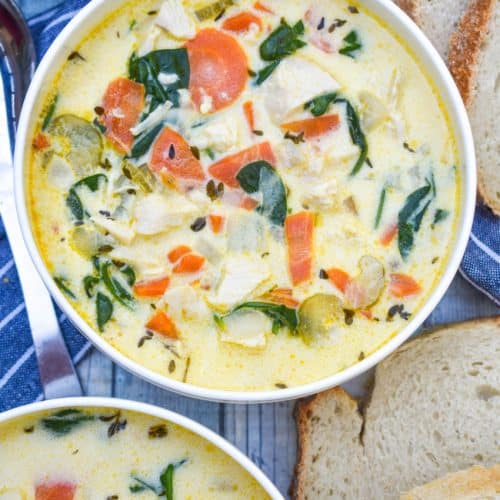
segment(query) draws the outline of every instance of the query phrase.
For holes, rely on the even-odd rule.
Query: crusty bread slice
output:
[[[374,386],[369,403],[361,415],[356,403],[339,387],[299,403],[296,412],[299,446],[299,454],[293,491],[295,499],[340,498],[350,500],[398,499],[401,493],[451,472],[455,472],[477,464],[491,466],[500,462],[500,318],[479,320],[447,326],[405,344],[376,368]]]
[[[449,40],[450,36],[455,30],[458,22],[467,7],[468,0],[396,0],[397,4],[417,23],[427,36],[444,59],[446,60],[448,52]]]
[[[449,474],[441,478],[416,488],[401,496],[401,500],[494,500],[499,498],[500,494],[500,465],[496,465],[489,469],[479,466],[475,466],[467,470]]]
[[[478,178],[479,192],[483,200],[496,214],[500,216],[500,127],[498,120],[500,109],[500,2],[496,0],[471,0],[469,7],[461,19],[456,30],[451,36],[448,62],[450,70],[456,81],[468,110],[475,141],[478,170]]]

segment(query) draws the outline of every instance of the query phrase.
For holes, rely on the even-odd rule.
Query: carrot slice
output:
[[[248,79],[248,64],[246,54],[234,37],[210,27],[199,31],[194,39],[188,41],[186,45],[190,66],[190,83],[189,88],[194,102],[199,109],[203,101],[208,95],[212,100],[212,110],[215,111],[228,106],[234,102],[244,89]]]
[[[173,321],[166,313],[162,311],[158,311],[152,316],[146,324],[146,329],[147,329],[171,339],[179,339],[179,333]]]
[[[243,104],[243,108],[246,119],[249,126],[250,130],[251,131],[255,130],[255,122],[253,105],[252,101],[247,101]]]
[[[126,78],[117,78],[109,84],[103,98],[103,106],[104,110],[103,121],[106,128],[106,135],[118,150],[125,153],[129,153],[133,143],[134,137],[130,129],[136,124],[144,107],[144,99],[145,91],[143,85]]]
[[[262,299],[276,304],[284,305],[291,308],[295,308],[299,306],[299,301],[293,297],[293,293],[292,289],[288,288],[276,288],[262,296]]]
[[[154,172],[159,173],[164,169],[172,176],[176,179],[187,180],[205,180],[205,174],[200,162],[194,155],[189,145],[182,136],[170,128],[166,127],[161,133],[154,143],[150,163],[150,167]]]
[[[303,133],[305,139],[312,139],[325,134],[338,128],[340,122],[338,114],[326,115],[318,117],[295,121],[286,123],[281,125],[284,130],[292,133],[301,134]]]
[[[39,132],[35,137],[33,141],[33,146],[35,150],[39,151],[45,149],[50,146],[50,141],[48,137],[42,132]]]
[[[173,273],[177,274],[192,273],[199,271],[203,266],[205,262],[205,257],[192,253],[188,253],[190,254],[183,255],[175,265],[173,269]]]
[[[222,25],[222,29],[229,31],[239,34],[244,33],[250,30],[252,24],[259,26],[259,32],[262,28],[262,24],[261,19],[257,16],[249,12],[242,12],[231,17],[226,19]]]
[[[390,275],[389,291],[393,296],[401,298],[401,297],[405,297],[419,293],[421,291],[421,287],[411,276],[401,273],[394,273]]]
[[[288,216],[285,221],[285,232],[288,248],[288,262],[291,279],[294,286],[309,280],[312,273],[314,216],[309,212],[301,212]]]
[[[185,245],[179,245],[170,251],[167,256],[169,261],[173,263],[177,262],[182,256],[186,254],[191,253],[192,249],[189,247]]]
[[[220,215],[212,214],[208,216],[208,218],[209,224],[213,232],[216,234],[220,233],[222,231],[224,223],[224,217]]]
[[[35,500],[73,500],[76,489],[76,484],[68,481],[50,481],[48,482],[40,483],[35,486]]]
[[[348,273],[341,269],[337,268],[331,268],[326,271],[329,279],[335,287],[344,293],[348,284],[351,279]]]
[[[258,1],[254,3],[253,8],[259,11],[264,12],[271,14],[274,14],[274,12],[269,8],[262,4],[262,3]]]
[[[397,224],[393,224],[388,227],[387,228],[382,234],[379,241],[381,245],[385,247],[389,246],[398,232],[398,226]]]
[[[208,170],[213,177],[230,187],[239,188],[240,186],[236,176],[241,168],[253,162],[260,160],[264,160],[273,165],[277,162],[269,142],[265,142],[250,147],[244,150],[226,157],[211,165]]]
[[[170,281],[169,277],[165,277],[148,280],[144,280],[136,283],[133,288],[134,294],[139,297],[155,297],[162,296],[165,292],[169,285]]]

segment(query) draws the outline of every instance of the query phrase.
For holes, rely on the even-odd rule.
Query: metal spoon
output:
[[[50,296],[37,272],[24,243],[16,212],[13,191],[13,172],[11,147],[13,143],[14,133],[24,97],[34,72],[36,58],[33,40],[21,13],[12,0],[0,0],[0,62],[7,77],[3,82],[0,77],[0,211],[12,251],[20,280],[35,348],[43,391],[47,399],[61,397],[82,395],[82,389],[62,336]],[[5,98],[9,99],[8,105]]]

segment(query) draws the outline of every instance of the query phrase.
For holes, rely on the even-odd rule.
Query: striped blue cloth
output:
[[[20,287],[10,251],[3,227],[0,222],[0,411],[39,399],[43,397],[37,370],[36,361]],[[460,270],[466,279],[500,305],[500,219],[493,216],[487,208],[478,207],[474,223],[473,232]],[[40,58],[59,32],[89,0],[67,0],[63,6],[52,8],[33,18],[29,22],[37,47]],[[74,361],[78,362],[89,348],[89,344],[69,323],[64,314],[58,311],[60,325]]]

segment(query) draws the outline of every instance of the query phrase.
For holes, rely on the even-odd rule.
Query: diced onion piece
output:
[[[385,272],[382,263],[377,259],[371,256],[364,256],[359,260],[360,273],[347,284],[345,291],[345,295],[346,305],[352,309],[362,309],[367,308],[372,305],[377,301],[381,294],[385,284],[384,277]]]
[[[221,341],[235,344],[251,348],[261,348],[266,346],[266,334],[270,333],[272,329],[272,321],[265,315],[257,311],[241,310],[235,312],[224,318],[224,325],[221,330],[220,335]]]

